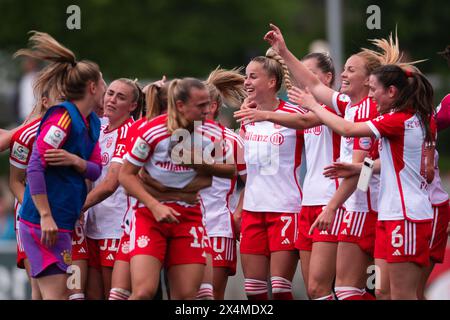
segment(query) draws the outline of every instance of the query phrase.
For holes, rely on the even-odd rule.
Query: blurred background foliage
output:
[[[128,1],[110,0],[58,0],[0,0],[1,23],[0,38],[0,109],[10,110],[11,98],[20,74],[18,62],[12,60],[11,55],[18,49],[27,46],[28,31],[37,30],[49,33],[62,43],[74,51],[78,58],[96,61],[100,66],[107,80],[122,77],[145,79],[158,79],[164,74],[169,78],[191,76],[203,78],[218,65],[227,68],[246,65],[251,57],[264,54],[268,46],[262,39],[267,30],[269,21],[277,24],[283,31],[290,49],[299,57],[307,54],[312,41],[326,38],[326,20],[325,0],[132,0]],[[344,58],[368,45],[367,39],[385,37],[397,27],[401,47],[411,59],[429,59],[419,66],[429,76],[436,88],[436,104],[449,90],[450,70],[443,59],[437,55],[449,42],[448,14],[450,10],[450,0],[394,0],[390,1],[362,0],[342,0]],[[367,7],[374,4],[381,8],[381,30],[370,30],[366,27]],[[74,4],[81,8],[81,30],[68,30],[65,23],[70,14],[66,13],[67,7]],[[1,112],[0,126],[7,124],[7,112]],[[450,140],[445,136],[440,143],[449,154],[450,150],[445,142]]]

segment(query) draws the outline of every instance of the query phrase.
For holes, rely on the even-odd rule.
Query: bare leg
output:
[[[391,298],[394,300],[418,300],[417,293],[420,279],[423,273],[423,268],[414,263],[408,262],[403,263],[389,263],[388,266],[390,280],[391,290]]]
[[[68,278],[67,274],[54,274],[56,275],[45,276],[40,278],[36,278],[38,284],[42,295],[43,300],[68,300],[67,279]]]
[[[311,254],[309,270],[308,289],[308,294],[311,299],[316,299],[332,294],[333,282],[336,272],[336,261],[337,243],[329,242],[314,242]]]
[[[146,300],[153,298],[158,288],[159,283],[160,271],[162,266],[160,261],[156,258],[152,256],[146,255],[136,255],[131,258],[130,265],[131,279],[132,289],[132,293],[129,299],[132,300]]]
[[[178,300],[190,300],[195,298],[200,287],[201,282],[203,277],[205,266],[204,264],[184,264],[180,265],[175,265],[169,268],[168,273],[168,277],[170,285],[170,291],[171,299]]]

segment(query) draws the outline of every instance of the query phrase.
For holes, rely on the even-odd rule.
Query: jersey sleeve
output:
[[[244,143],[241,137],[227,129],[226,128],[225,139],[226,142],[229,147],[233,148],[233,158],[239,175],[241,176],[246,175],[246,165],[244,157]]]
[[[308,110],[298,105],[296,105],[289,103],[286,102],[280,110],[285,112],[290,113],[304,114],[308,112]]]
[[[384,137],[389,138],[394,137],[400,135],[404,132],[404,122],[406,119],[404,113],[391,113],[389,114],[382,115],[373,119],[366,122],[366,123],[378,139],[379,138]]]
[[[123,160],[126,154],[127,148],[128,139],[128,135],[130,131],[130,127],[127,125],[123,125],[118,132],[118,137],[117,137],[115,149],[112,157],[111,162],[116,162],[122,164],[123,164]]]
[[[16,132],[11,139],[10,148],[9,160],[10,164],[20,169],[26,169],[29,163],[31,156],[32,147],[34,143],[36,135],[40,122],[38,121],[31,124],[25,128]]]
[[[47,150],[52,149],[58,149],[62,147],[67,139],[69,135],[71,128],[71,119],[68,111],[62,108],[59,108],[54,111],[45,121],[41,126],[41,131],[39,135],[36,140],[36,146],[42,162],[45,168],[46,164],[43,156]]]
[[[336,91],[336,92],[333,93],[332,102],[332,106],[336,114],[343,117],[345,115],[345,111],[347,107],[351,101],[350,99],[347,95],[340,93]]]
[[[127,160],[136,166],[140,167],[144,166],[151,156],[153,152],[153,149],[150,142],[153,136],[147,126],[145,126],[135,131],[134,137],[130,137],[129,141],[133,141],[128,147],[128,151],[125,157],[126,161]]]

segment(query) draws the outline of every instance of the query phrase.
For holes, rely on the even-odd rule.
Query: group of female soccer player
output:
[[[107,86],[96,63],[85,60],[78,61],[72,52],[47,34],[36,32],[30,38],[32,48],[19,50],[15,56],[27,56],[48,62],[33,85],[38,102],[29,118],[14,131],[0,131],[0,148],[10,147],[10,187],[16,198],[18,266],[26,269],[31,281],[33,299],[153,299],[160,295],[161,282],[167,282],[169,299],[224,299],[228,278],[237,272],[237,248],[239,244],[246,296],[251,300],[279,299],[292,300],[292,281],[299,261],[309,299],[333,300],[423,299],[425,285],[435,263],[443,262],[450,214],[448,196],[440,182],[435,148],[437,132],[450,124],[448,95],[437,110],[433,104],[433,88],[413,63],[403,62],[396,37],[372,42],[377,50],[364,49],[348,58],[341,76],[340,92],[333,90],[335,71],[331,57],[325,53],[312,53],[299,60],[288,50],[280,30],[272,24],[264,39],[271,45],[265,56],[253,57],[242,76],[239,69],[212,71],[205,81],[193,78],[162,80],[149,84],[142,90],[136,80],[118,78]],[[234,116],[240,124],[239,134],[218,122],[219,109],[224,105],[238,109]],[[373,162],[373,172],[366,181],[367,191],[360,187],[363,162]],[[368,269],[375,264],[376,288],[366,292]],[[287,89],[289,102],[277,97],[283,85]],[[78,276],[76,285],[68,287],[68,277]],[[306,174],[301,188],[300,168],[306,166]]]

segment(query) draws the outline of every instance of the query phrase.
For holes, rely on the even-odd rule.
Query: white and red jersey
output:
[[[336,91],[333,96],[333,106],[338,114],[345,114],[344,118],[349,121],[356,122],[363,122],[374,118],[378,115],[377,106],[373,99],[366,97],[356,104],[352,103],[349,97]],[[369,184],[369,188],[367,192],[363,192],[357,189],[344,203],[345,210],[353,212],[362,212],[377,211],[379,183],[379,174],[373,174]],[[375,143],[375,139],[371,137],[362,137],[358,138],[348,137],[342,137],[341,141],[340,158],[340,162],[352,162],[353,154],[353,150],[360,150],[369,152]]]
[[[126,193],[123,187],[120,184],[116,191],[106,199],[90,208],[87,219],[86,234],[90,239],[119,239],[122,234],[121,224],[124,216],[131,204],[128,200]],[[93,188],[102,183],[106,176],[112,162],[123,163],[123,158],[126,153],[127,139],[129,129],[133,122],[133,118],[129,118],[119,127],[110,131],[108,125],[102,126],[99,139],[99,143],[101,151],[102,165],[102,172],[100,177],[93,184]]]
[[[131,222],[133,218],[134,213],[137,202],[137,199],[127,194],[127,203],[130,205],[127,210],[123,217],[122,223],[121,227],[123,228],[125,233],[128,235],[130,234],[131,226]],[[130,127],[128,131],[127,139],[126,154],[132,149],[139,128],[143,126],[148,120],[144,116],[134,122]]]
[[[424,170],[423,165],[425,133],[418,115],[412,112],[402,111],[382,115],[372,120],[366,122],[376,137],[380,139],[379,150],[381,164],[380,185],[380,191],[378,207],[379,211],[378,220],[399,220],[406,219],[413,222],[432,220],[433,213],[428,194],[426,180],[421,174]]]
[[[347,95],[335,92],[332,99],[333,103],[332,107],[338,116],[343,116],[345,120],[353,122],[357,111],[359,107],[360,103],[356,104],[352,104],[351,100]],[[339,161],[351,163],[352,159],[354,142],[354,137],[341,137],[340,150],[340,154]],[[367,99],[364,99],[360,102],[363,102]]]
[[[144,167],[151,177],[163,185],[169,187],[182,189],[186,186],[194,179],[197,174],[194,169],[183,165],[176,160],[171,153],[180,154],[175,151],[175,147],[181,151],[179,139],[181,137],[194,140],[194,144],[201,142],[201,151],[205,151],[214,141],[220,141],[223,137],[223,133],[221,128],[211,121],[205,121],[205,124],[196,129],[194,134],[189,134],[189,137],[183,137],[187,132],[187,130],[180,130],[170,134],[167,128],[167,115],[165,114],[144,123],[138,130],[133,146],[126,155],[126,159],[133,164],[140,167]],[[176,202],[181,205],[186,206],[191,206],[183,202]],[[144,207],[143,203],[138,203],[138,207]],[[199,137],[199,141],[196,142],[197,137]]]
[[[29,161],[31,156],[33,146],[40,123],[42,118],[38,118],[36,119],[17,130],[13,135],[10,142],[10,150],[9,161],[12,166],[25,170],[28,166]],[[16,198],[15,200],[14,209],[16,218],[16,222],[17,220],[21,205]],[[16,229],[19,224],[16,223]]]
[[[302,206],[309,206],[326,205],[335,193],[339,185],[339,180],[326,178],[323,174],[324,168],[334,162],[339,158],[340,146],[341,137],[325,125],[318,125],[318,126],[304,130],[305,157],[307,170],[305,176],[303,184],[303,193]],[[331,108],[321,105],[332,113],[337,113]]]
[[[449,200],[449,196],[442,185],[442,182],[440,176],[438,164],[439,155],[437,151],[435,149],[434,162],[434,177],[433,181],[429,184],[428,189],[428,191],[431,203],[433,206],[437,206],[443,204]]]
[[[233,238],[234,234],[232,224],[232,215],[237,206],[237,200],[239,195],[236,189],[237,176],[232,179],[222,178],[213,176],[211,186],[207,188],[200,190],[200,194],[206,229],[208,236],[213,237],[220,237]],[[242,176],[246,174],[246,167],[243,161],[244,143],[240,136],[228,128],[222,126],[227,149],[231,148],[233,155],[234,162],[237,167],[238,175]]]
[[[258,212],[271,212],[298,213],[301,208],[302,194],[299,179],[302,151],[304,140],[302,131],[288,128],[266,121],[253,123],[246,123],[241,128],[244,141],[245,157],[247,172],[243,210]],[[304,113],[305,111],[299,107],[281,100],[275,112],[284,113]]]

